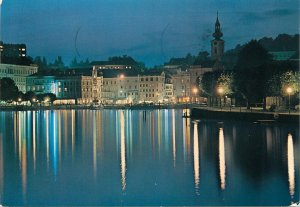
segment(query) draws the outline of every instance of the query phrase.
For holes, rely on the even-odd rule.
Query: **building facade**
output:
[[[50,93],[57,94],[56,79],[56,77],[54,76],[45,76],[31,75],[26,78],[26,89],[27,93],[29,91],[35,92],[33,93],[38,94]]]
[[[27,77],[37,72],[38,68],[39,67],[33,66],[26,66],[18,65],[4,64],[0,64],[0,78],[5,78],[3,77],[11,78],[15,83],[19,90],[20,92],[21,90],[24,94],[27,90],[26,87],[26,83]]]
[[[0,42],[0,50],[1,56],[12,58],[25,57],[27,56],[27,52],[26,45],[24,44],[6,44],[1,41]]]
[[[175,101],[181,103],[190,101],[191,87],[191,81],[190,83],[191,77],[188,71],[181,71],[181,72],[174,74],[171,76],[171,80],[173,85],[173,90]]]
[[[141,74],[139,77],[139,102],[141,103],[145,102],[152,103],[162,103],[164,98],[165,80],[165,73],[163,72],[160,73],[158,72],[154,73],[149,73]]]

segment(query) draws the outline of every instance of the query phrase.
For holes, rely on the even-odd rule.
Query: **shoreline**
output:
[[[120,109],[139,110],[146,110],[167,109],[183,109],[188,108],[186,109],[191,109],[196,106],[199,106],[196,104],[168,104],[164,105],[162,104],[160,105],[131,105],[133,106],[127,105],[110,105],[98,106],[78,105],[62,105],[42,106],[26,106],[22,105],[16,106],[0,106],[0,112],[3,111],[26,111],[45,110],[96,110],[111,109],[122,110]]]
[[[272,122],[277,123],[294,123],[299,124],[300,117],[300,113],[292,113],[292,114],[281,112],[276,112],[254,111],[237,111],[215,110],[207,108],[192,108],[191,111],[191,118],[194,119],[201,119],[199,118],[208,119],[226,120],[241,121],[246,121],[253,122],[268,123]]]
[[[200,119],[202,118],[207,119],[228,120],[239,121],[264,122],[262,123],[271,122],[296,123],[300,123],[300,113],[294,113],[289,114],[285,112],[272,112],[257,110],[250,111],[248,110],[244,110],[240,111],[236,108],[229,111],[225,109],[221,110],[217,108],[202,107],[197,104],[178,104],[144,105],[109,105],[99,106],[77,105],[63,105],[41,106],[26,106],[22,105],[16,106],[0,106],[0,111],[32,111],[55,110],[118,110],[148,110],[171,109],[191,109],[190,114],[183,118]]]

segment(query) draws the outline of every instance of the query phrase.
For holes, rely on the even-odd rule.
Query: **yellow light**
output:
[[[121,74],[120,77],[122,79],[125,77],[124,74]]]
[[[23,100],[20,98],[18,98],[18,101],[21,102]]]
[[[218,93],[222,94],[224,91],[225,90],[221,87],[218,88]]]
[[[50,100],[49,96],[48,98],[47,96],[44,100],[45,102],[49,102]]]
[[[32,101],[35,102],[36,102],[36,98],[33,98]]]
[[[195,94],[199,91],[198,90],[197,88],[194,88],[193,91]]]
[[[288,87],[286,90],[288,94],[291,94],[293,90],[291,87]]]

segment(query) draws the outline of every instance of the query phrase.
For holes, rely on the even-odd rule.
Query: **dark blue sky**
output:
[[[38,55],[45,56],[51,61],[60,54],[67,65],[76,55],[78,59],[103,60],[110,56],[127,54],[149,66],[163,63],[171,57],[185,56],[188,52],[195,54],[202,50],[210,50],[210,42],[216,16],[216,12],[218,9],[224,37],[226,50],[232,48],[238,43],[243,43],[251,39],[266,36],[274,37],[281,33],[295,34],[299,32],[299,0],[294,0],[4,0],[2,7],[2,38],[4,42],[15,43],[26,43],[29,55],[34,57]]]

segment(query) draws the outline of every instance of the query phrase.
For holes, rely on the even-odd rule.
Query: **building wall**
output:
[[[31,75],[37,72],[38,68],[35,66],[26,66],[16,65],[4,64],[0,64],[0,78],[5,78],[3,77],[11,78],[16,84],[16,85],[19,89],[21,91],[24,93],[26,92],[26,78]]]
[[[79,99],[82,97],[81,82],[81,76],[61,76],[63,77],[58,77],[56,78],[57,86],[57,94],[56,94],[58,99]]]
[[[163,73],[160,74],[162,75],[151,75],[139,76],[139,102],[147,102],[162,103],[163,101],[165,85],[165,74]]]
[[[26,57],[27,54],[26,49],[26,45],[24,44],[6,44],[2,42],[0,42],[0,48],[1,56],[9,57],[14,58],[22,57]]]
[[[37,94],[51,93],[56,94],[56,85],[55,76],[28,76],[26,79],[26,92],[31,91]]]
[[[102,93],[102,102],[107,103],[114,103],[116,101],[118,93],[118,84],[117,82],[119,81],[118,78],[103,78]]]
[[[164,94],[164,101],[171,102],[175,100],[173,100],[174,94],[173,84],[171,83],[165,83]]]
[[[172,80],[174,92],[174,97],[175,97],[177,102],[188,102],[191,91],[190,76],[189,72],[185,71],[181,71],[181,72],[171,76]]]
[[[125,76],[119,75],[118,77],[110,78],[103,78],[102,96],[103,102],[109,103],[128,103],[151,102],[163,102],[165,76],[163,72],[161,75],[147,75],[139,76],[141,75],[135,76]]]
[[[79,99],[79,103],[85,104],[89,104],[95,102],[100,102],[101,100],[101,89],[103,77],[95,77],[95,78],[91,76],[81,76],[81,80],[80,84],[81,88],[81,96]]]

